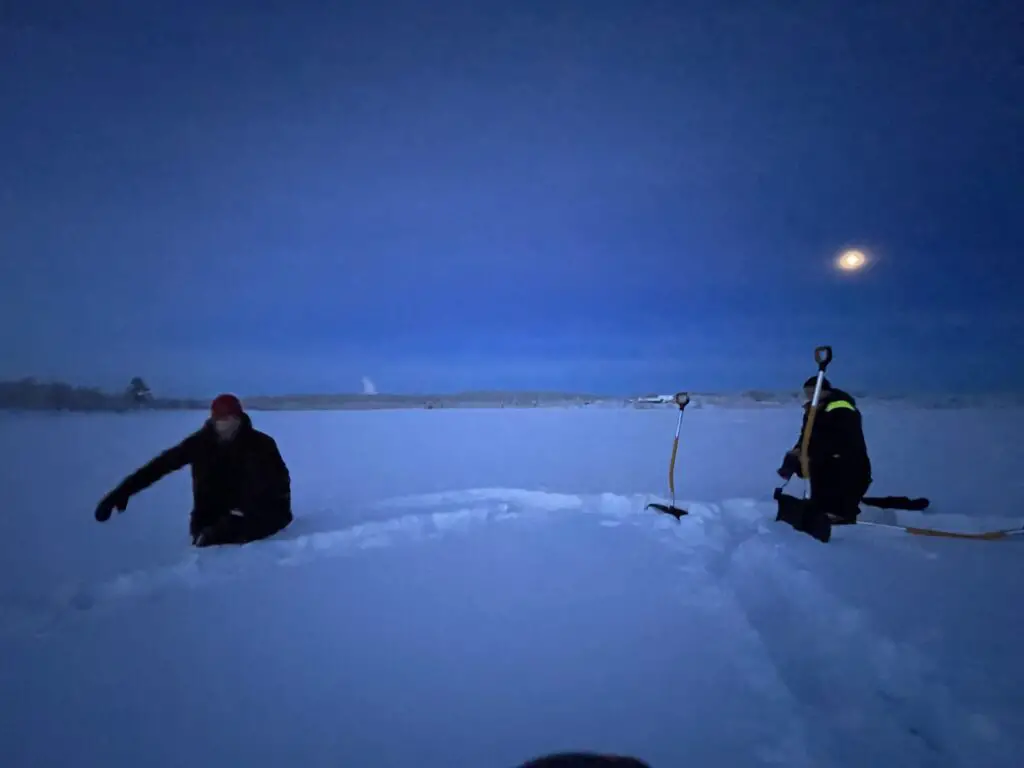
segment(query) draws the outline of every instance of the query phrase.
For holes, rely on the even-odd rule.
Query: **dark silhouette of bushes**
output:
[[[34,378],[27,378],[15,381],[0,381],[0,410],[97,412],[119,412],[143,409],[183,409],[204,408],[209,405],[204,402],[179,399],[156,398],[140,377],[136,377],[123,392],[109,393],[93,387],[76,386],[60,381],[39,381]]]

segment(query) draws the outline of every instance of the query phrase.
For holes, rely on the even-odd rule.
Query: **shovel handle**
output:
[[[832,360],[833,355],[831,346],[826,345],[817,347],[814,352],[814,358],[820,371],[824,372]]]
[[[801,438],[799,457],[803,477],[809,480],[810,474],[808,448],[817,410],[817,400],[825,371],[832,360],[832,350],[831,346],[826,345],[817,347],[814,352],[814,358],[819,368],[818,379],[808,415]]]

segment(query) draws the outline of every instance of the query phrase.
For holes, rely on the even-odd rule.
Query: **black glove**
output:
[[[781,465],[777,470],[777,474],[782,478],[787,481],[795,474],[802,477],[802,468],[800,464],[799,456],[793,453],[787,453]]]
[[[120,512],[124,512],[127,507],[129,499],[129,495],[117,489],[116,489],[104,497],[97,506],[95,512],[95,519],[100,522],[105,522],[110,518],[112,513],[115,508]]]

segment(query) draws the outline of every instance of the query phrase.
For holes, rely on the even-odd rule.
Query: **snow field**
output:
[[[196,552],[187,547],[188,478],[184,471],[132,500],[127,512],[102,526],[92,519],[92,506],[123,474],[194,427],[202,414],[119,416],[3,416],[0,423],[5,492],[0,687],[17,692],[19,705],[0,722],[0,748],[14,767],[86,762],[110,766],[224,764],[511,766],[545,751],[584,749],[633,753],[657,767],[688,764],[819,766],[1019,766],[1024,729],[1024,678],[1015,629],[1024,588],[1021,543],[927,539],[875,528],[841,528],[825,546],[774,522],[773,471],[800,423],[795,409],[687,411],[678,461],[679,503],[691,511],[680,523],[644,508],[664,495],[673,411],[585,410],[254,414],[254,424],[275,436],[292,470],[297,522],[273,541],[241,548]],[[1021,412],[888,410],[884,419],[865,416],[877,481],[871,492],[930,496],[935,511],[911,517],[978,530],[1024,515],[1024,488],[1014,482]]]

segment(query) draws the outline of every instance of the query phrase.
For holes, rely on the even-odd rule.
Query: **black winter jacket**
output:
[[[831,389],[820,398],[808,448],[808,462],[812,476],[841,474],[847,482],[854,486],[871,484],[872,469],[862,425],[862,417],[854,397],[843,390]],[[800,433],[794,447],[799,450],[802,436],[810,410],[809,402],[805,407]]]
[[[291,522],[290,474],[273,438],[255,429],[248,415],[243,413],[242,423],[234,437],[228,441],[221,442],[209,421],[200,429],[156,457],[123,480],[111,495],[125,500],[150,486],[165,476],[191,464],[193,498],[193,527],[201,527],[236,509],[255,521],[284,524]]]

